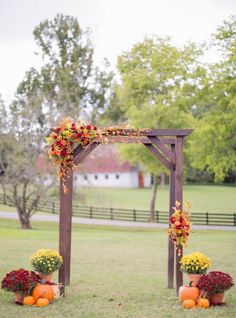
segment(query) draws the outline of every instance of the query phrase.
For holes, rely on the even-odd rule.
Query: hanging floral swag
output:
[[[136,130],[130,129],[125,126],[117,126],[105,128],[104,130],[98,130],[96,126],[92,126],[91,124],[87,123],[83,123],[80,119],[76,122],[69,118],[64,118],[58,126],[53,128],[51,132],[46,138],[46,142],[49,147],[48,154],[49,159],[57,168],[57,174],[58,180],[62,180],[63,189],[66,194],[67,190],[65,185],[65,181],[69,170],[74,170],[75,168],[73,153],[74,149],[79,145],[85,147],[94,142],[95,138],[100,138],[100,142],[107,143],[108,141],[107,136],[120,136],[124,138],[123,142],[127,141],[126,137],[139,137],[144,132],[150,131],[150,129],[140,129]]]
[[[191,225],[189,218],[189,210],[191,206],[189,204],[183,209],[181,209],[180,204],[177,200],[174,209],[173,207],[174,211],[170,218],[168,233],[171,239],[175,245],[176,247],[177,252],[180,257],[181,253],[181,247],[185,247],[186,246],[189,235],[190,235]]]
[[[62,181],[64,192],[67,192],[67,189],[65,185],[65,180],[68,170],[75,170],[75,167],[73,155],[73,151],[76,146],[80,145],[85,148],[87,145],[92,143],[94,139],[98,137],[99,133],[98,132],[97,127],[87,124],[83,123],[80,119],[75,123],[71,118],[67,118],[62,120],[58,126],[53,128],[49,136],[46,137],[46,142],[49,147],[48,154],[50,160],[57,168],[57,176],[59,180],[62,179]]]

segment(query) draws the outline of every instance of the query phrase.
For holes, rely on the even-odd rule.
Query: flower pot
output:
[[[45,274],[38,272],[38,274],[41,278],[42,279],[42,283],[51,282],[52,282],[52,277],[53,273],[49,273]]]
[[[213,305],[222,305],[223,303],[224,293],[220,293],[222,294],[214,294],[210,296],[210,303]]]
[[[14,300],[15,304],[19,305],[23,305],[23,301],[24,297],[21,293],[16,293],[18,292],[14,293]]]
[[[192,282],[192,287],[196,287],[200,279],[203,275],[204,274],[188,274],[189,281]]]

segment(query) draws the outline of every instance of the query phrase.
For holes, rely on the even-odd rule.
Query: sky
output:
[[[231,15],[236,13],[236,0],[0,0],[0,93],[7,104],[13,99],[17,86],[22,80],[26,71],[31,67],[40,67],[39,57],[35,56],[36,46],[33,36],[33,30],[43,19],[53,19],[57,13],[67,14],[77,17],[82,29],[89,28],[91,32],[90,36],[95,49],[95,62],[98,66],[105,56],[115,68],[117,56],[123,52],[128,50],[136,43],[143,40],[146,35],[170,36],[174,44],[180,46],[189,41],[201,42],[209,39],[211,35],[221,23]]]

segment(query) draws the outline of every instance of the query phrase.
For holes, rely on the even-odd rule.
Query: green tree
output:
[[[109,94],[110,84],[113,76],[112,72],[108,71],[109,63],[105,60],[103,69],[94,66],[93,58],[94,50],[89,38],[89,31],[83,31],[78,22],[77,18],[58,14],[53,20],[46,20],[40,23],[34,30],[34,35],[38,48],[37,54],[42,58],[42,66],[39,71],[31,70],[35,76],[37,73],[37,79],[35,83],[43,99],[42,104],[44,111],[49,113],[51,117],[56,120],[60,117],[70,116],[76,118],[82,114],[86,117],[96,121],[98,115],[106,106],[106,101]]]
[[[121,83],[115,87],[114,100],[118,105],[118,110],[126,120],[127,124],[135,128],[188,128],[193,126],[194,118],[192,106],[193,106],[195,95],[195,89],[198,84],[200,76],[203,71],[198,58],[202,52],[195,44],[190,44],[181,49],[174,46],[169,39],[155,38],[147,38],[142,42],[137,44],[129,51],[122,54],[118,59],[118,70],[120,75]],[[154,220],[155,201],[157,186],[157,179],[159,174],[164,171],[163,166],[145,148],[138,145],[139,146],[128,146],[122,147],[121,153],[123,158],[128,159],[134,163],[140,163],[145,169],[153,174],[153,188],[150,206],[150,220]],[[112,105],[111,110],[116,108]]]
[[[236,17],[232,16],[219,27],[213,38],[213,45],[215,45],[222,51],[222,57],[221,61],[212,66],[210,75],[212,82],[207,96],[213,101],[212,105],[198,123],[197,128],[192,140],[190,151],[193,164],[196,168],[212,172],[216,181],[221,182],[228,175],[236,172],[236,93],[235,89],[236,85]]]

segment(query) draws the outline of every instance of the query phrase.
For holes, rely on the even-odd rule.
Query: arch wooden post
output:
[[[167,276],[168,283],[167,288],[174,288],[174,269],[175,251],[175,247],[173,242],[169,236],[168,239],[168,273],[167,271],[168,277]],[[170,169],[170,178],[169,182],[170,186],[170,190],[169,209],[169,218],[170,218],[173,212],[173,208],[175,205],[175,167],[173,164]],[[175,155],[175,146],[173,143],[171,146],[171,150],[174,155]]]
[[[67,188],[67,192],[65,194],[62,181],[61,179],[60,186],[60,205],[59,228],[59,252],[63,259],[63,264],[59,271],[59,281],[62,285],[60,289],[62,295],[65,295],[65,286],[70,284],[70,275],[71,253],[71,237],[72,215],[72,206],[73,184],[73,171],[69,170],[64,184]]]
[[[175,180],[175,200],[179,202],[180,203],[180,207],[182,208],[183,200],[183,141],[184,137],[182,136],[177,136],[176,139],[176,147],[175,145],[176,151],[175,149],[176,156],[176,160],[175,175],[176,173]],[[183,274],[180,270],[180,261],[183,255],[183,250],[182,246],[178,248],[178,251],[176,251],[176,293],[178,293],[179,287],[183,285]]]

